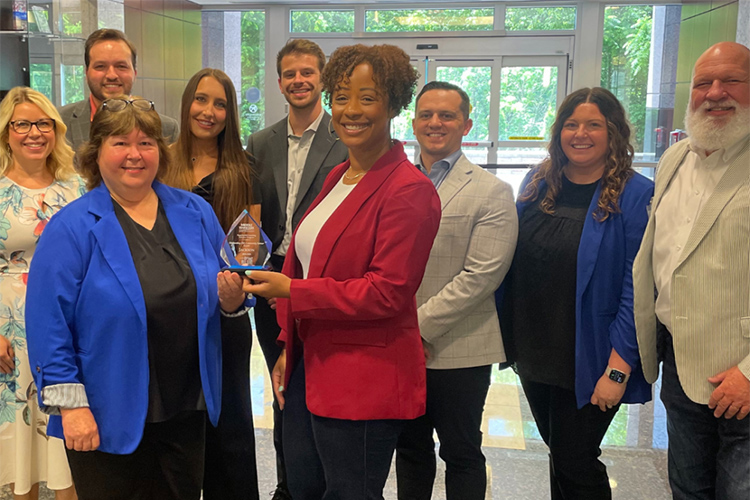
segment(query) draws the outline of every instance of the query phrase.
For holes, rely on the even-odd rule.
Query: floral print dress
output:
[[[10,341],[15,355],[15,371],[10,374],[0,373],[0,486],[15,482],[15,494],[26,494],[35,482],[46,481],[50,489],[62,489],[72,486],[63,440],[46,436],[47,416],[38,409],[37,392],[29,365],[25,326],[25,300],[28,269],[39,237],[50,217],[68,203],[85,193],[85,183],[77,176],[69,181],[56,181],[46,188],[31,189],[20,186],[6,177],[0,178],[0,334]]]

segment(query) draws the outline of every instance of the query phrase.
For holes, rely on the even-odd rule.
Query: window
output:
[[[526,66],[522,67],[502,67],[500,104],[499,137],[501,141],[516,140],[549,140],[549,132],[555,116],[556,108],[556,97],[558,85],[558,68],[553,66],[541,67]]]
[[[265,128],[265,102],[263,94],[265,75],[265,11],[242,11],[241,26],[241,64],[240,107],[241,137],[244,144],[250,134]]]
[[[617,96],[627,112],[632,128],[633,144],[636,152],[641,153],[653,148],[644,148],[646,136],[650,133],[646,128],[646,117],[647,93],[650,69],[650,57],[652,37],[652,23],[653,7],[649,5],[633,5],[631,6],[609,6],[605,8],[601,85]]]
[[[84,99],[85,73],[83,65],[67,65],[61,64],[61,105],[63,106],[67,104],[79,101]]]
[[[365,15],[365,32],[430,32],[453,31],[493,31],[494,19],[494,8],[466,8],[464,9],[430,9],[408,10],[366,10]]]
[[[318,11],[292,10],[290,17],[290,31],[293,33],[342,33],[353,32],[355,23],[354,19],[355,15],[353,10],[324,10]]]
[[[576,7],[508,7],[506,10],[505,21],[505,28],[507,31],[552,30],[574,30],[576,27]]]

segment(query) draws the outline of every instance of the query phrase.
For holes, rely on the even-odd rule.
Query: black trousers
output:
[[[270,374],[282,350],[276,342],[280,331],[276,315],[276,311],[271,309],[266,299],[257,296],[257,302],[254,311],[257,338],[262,351]],[[273,410],[273,418],[274,422],[273,439],[276,456],[277,484],[280,489],[288,490],[283,448],[283,419],[282,414],[274,395]],[[270,260],[275,271],[280,271],[284,261],[283,257],[272,255]]]
[[[598,406],[587,404],[578,410],[574,392],[554,386],[525,380],[522,376],[521,382],[541,436],[550,449],[550,484],[552,500],[607,500],[612,498],[606,467],[599,459],[601,452],[600,445],[605,434],[620,405],[602,413]]]
[[[398,495],[399,500],[427,500],[431,499],[436,470],[435,444],[433,438],[433,429],[437,431],[440,442],[440,456],[446,464],[446,499],[451,500],[480,500],[485,498],[487,482],[485,460],[481,447],[482,443],[481,423],[484,406],[490,384],[491,365],[477,367],[441,370],[427,369],[427,410],[425,415],[412,421],[407,422],[398,440],[396,460]]]
[[[248,315],[237,318],[222,317],[222,409],[217,428],[208,423],[206,427],[205,470],[203,486],[203,500],[259,500],[255,442],[250,385],[250,356],[252,341],[252,332]]]
[[[81,452],[67,450],[68,459],[79,500],[200,500],[204,466],[205,412],[195,411],[183,413],[165,422],[145,424],[142,441],[133,453],[126,455],[117,455],[99,451]]]
[[[294,500],[383,500],[383,489],[387,479],[397,440],[405,421],[401,420],[374,420],[354,421],[320,417],[309,413],[305,401],[305,381],[304,364],[301,360],[294,368],[286,393],[286,402],[284,412],[284,440],[286,464],[289,475],[289,490]]]

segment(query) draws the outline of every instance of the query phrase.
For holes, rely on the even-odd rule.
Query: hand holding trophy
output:
[[[220,254],[227,265],[227,270],[244,275],[245,271],[267,269],[267,265],[271,255],[271,244],[269,238],[262,230],[260,226],[250,215],[247,210],[243,210],[231,226],[223,242]]]

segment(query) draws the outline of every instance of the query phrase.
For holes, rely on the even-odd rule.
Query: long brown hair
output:
[[[204,68],[190,79],[182,95],[180,133],[178,140],[172,148],[172,159],[171,168],[164,181],[169,185],[189,191],[194,185],[192,158],[193,135],[190,129],[190,110],[199,82],[205,77],[213,77],[223,86],[227,100],[225,128],[217,135],[218,149],[218,158],[213,180],[213,208],[225,232],[243,209],[248,209],[252,203],[252,181],[250,172],[252,167],[242,145],[240,138],[239,116],[235,88],[230,78],[220,69]]]
[[[563,151],[560,138],[562,129],[565,122],[580,104],[587,103],[596,104],[607,122],[608,140],[608,154],[605,161],[605,170],[601,179],[602,189],[594,214],[595,220],[604,221],[611,214],[619,212],[618,200],[629,178],[633,175],[632,164],[634,150],[630,142],[630,129],[623,106],[612,93],[601,87],[579,89],[566,97],[559,109],[551,130],[551,139],[548,145],[548,157],[544,160],[519,197],[519,202],[535,201],[539,195],[539,184],[543,179],[547,185],[547,191],[539,207],[544,213],[553,214],[555,209],[555,201],[561,189],[562,183],[563,168],[569,161]]]

